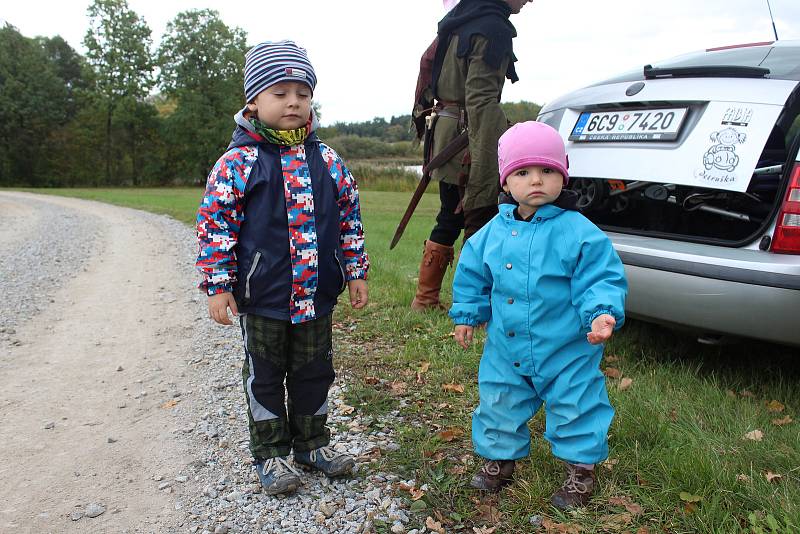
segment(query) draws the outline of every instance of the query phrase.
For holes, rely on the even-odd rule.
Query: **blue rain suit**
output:
[[[612,315],[620,328],[624,321],[624,303],[627,287],[623,266],[608,237],[583,215],[548,204],[540,207],[530,222],[515,220],[513,204],[502,204],[498,215],[467,241],[461,253],[454,279],[453,302],[450,314],[456,324],[476,325],[487,323],[487,337],[479,369],[479,405],[473,416],[472,436],[475,452],[484,458],[496,460],[518,459],[529,455],[531,439],[527,423],[545,402],[546,430],[544,436],[550,443],[554,456],[571,463],[595,464],[608,457],[607,432],[614,414],[599,366],[603,351],[603,345],[591,345],[586,338],[594,318],[604,313]]]

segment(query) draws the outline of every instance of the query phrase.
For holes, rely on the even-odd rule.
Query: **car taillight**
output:
[[[780,210],[772,240],[771,249],[772,252],[781,253],[800,254],[800,162],[795,164],[790,179],[785,198]]]

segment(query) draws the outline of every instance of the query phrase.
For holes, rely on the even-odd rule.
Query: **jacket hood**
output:
[[[264,142],[260,135],[256,133],[255,129],[248,119],[251,112],[245,107],[234,115],[234,120],[237,126],[233,132],[231,141],[228,146],[228,150],[232,148],[256,145]],[[315,112],[312,107],[311,112],[311,125],[308,137],[307,139],[316,138],[315,130],[319,128],[319,122]]]

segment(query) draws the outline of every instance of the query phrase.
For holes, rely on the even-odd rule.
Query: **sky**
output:
[[[248,2],[237,0],[128,0],[128,6],[145,20],[153,32],[154,47],[158,45],[168,22],[182,11],[207,8],[217,10],[227,26],[243,28],[251,45],[266,40],[292,39],[306,48],[317,74],[318,82],[314,98],[321,107],[323,125],[407,114],[411,111],[420,57],[436,34],[436,24],[445,13],[441,0],[261,0]],[[775,40],[766,0],[534,0],[511,18],[518,31],[513,48],[518,59],[516,69],[521,81],[505,86],[503,102],[526,100],[544,104],[569,91],[635,68],[688,52],[732,44]],[[28,37],[60,35],[78,51],[86,53],[82,41],[88,27],[86,11],[91,0],[41,0],[4,2],[0,10],[0,21],[12,24]],[[780,40],[800,39],[800,0],[769,0]]]

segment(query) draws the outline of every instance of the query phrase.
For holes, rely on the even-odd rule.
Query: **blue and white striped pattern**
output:
[[[258,44],[248,51],[245,57],[244,86],[245,97],[247,102],[252,102],[259,93],[271,86],[282,81],[295,81],[307,83],[313,92],[317,81],[315,73],[304,48],[300,47],[292,41],[286,40],[274,42],[269,41]]]

